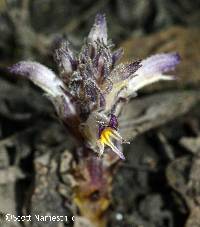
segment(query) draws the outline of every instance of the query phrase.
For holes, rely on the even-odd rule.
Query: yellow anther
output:
[[[105,127],[107,128],[104,128],[97,143],[98,146],[100,150],[100,157],[103,154],[104,150],[104,145],[105,145],[109,146],[112,150],[120,156],[120,158],[124,159],[124,157],[120,150],[114,145],[111,139],[113,138],[121,143],[122,143],[122,138],[118,132],[114,129],[110,127]]]

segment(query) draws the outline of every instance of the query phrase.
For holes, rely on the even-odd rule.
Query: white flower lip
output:
[[[62,95],[63,91],[59,88],[62,86],[63,86],[63,82],[58,78],[54,72],[45,66],[37,62],[29,61],[22,61],[17,63],[8,69],[12,73],[21,75],[28,78],[29,79],[35,84],[41,88],[48,94],[55,97],[55,96]]]

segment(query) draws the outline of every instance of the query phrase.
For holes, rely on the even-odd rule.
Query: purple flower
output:
[[[101,155],[103,154],[106,147],[110,147],[120,158],[125,159],[119,145],[125,142],[119,134],[120,124],[117,119],[123,104],[129,100],[137,91],[147,85],[160,80],[171,80],[175,77],[163,73],[173,70],[180,61],[180,56],[176,53],[165,53],[154,55],[146,59],[131,62],[124,64],[117,64],[123,54],[123,49],[113,51],[108,41],[106,20],[104,15],[98,14],[96,17],[95,22],[79,54],[75,55],[71,49],[68,42],[61,42],[54,55],[59,71],[59,75],[57,75],[47,67],[36,62],[28,61],[22,61],[9,68],[9,71],[14,74],[18,74],[29,79],[38,86],[43,89],[54,105],[58,115],[61,120],[76,139]]]

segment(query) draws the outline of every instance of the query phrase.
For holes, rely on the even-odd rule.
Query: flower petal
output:
[[[161,54],[154,55],[146,59],[141,62],[142,67],[139,68],[136,73],[137,75],[130,80],[128,84],[127,94],[129,95],[134,92],[147,85],[155,82],[161,80],[173,80],[174,78],[173,76],[167,75],[162,74],[164,73],[173,70],[174,70],[175,66],[180,62],[180,56],[176,53],[163,54],[165,53]]]
[[[180,63],[180,57],[178,53],[166,53],[168,54],[163,53],[161,54],[157,54],[145,59],[141,62],[142,66],[139,71],[140,71],[144,74],[151,73],[151,74],[156,73],[162,73],[173,70],[178,63]]]
[[[97,14],[95,20],[95,22],[89,34],[88,38],[91,42],[95,42],[99,40],[105,42],[103,43],[107,44],[107,28],[106,19],[104,15],[102,14]]]
[[[29,79],[35,84],[41,88],[49,95],[55,97],[63,94],[63,92],[61,88],[63,85],[62,81],[55,75],[55,73],[45,66],[39,63],[30,61],[22,61],[8,68],[9,72],[23,76]]]

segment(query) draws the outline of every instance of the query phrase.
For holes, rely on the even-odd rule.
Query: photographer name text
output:
[[[75,217],[74,216],[70,217],[66,216],[47,215],[28,215],[16,216],[12,214],[7,213],[6,215],[5,213],[5,221],[10,222],[30,222],[34,220],[35,222],[35,220],[39,222],[64,222],[75,221]]]

